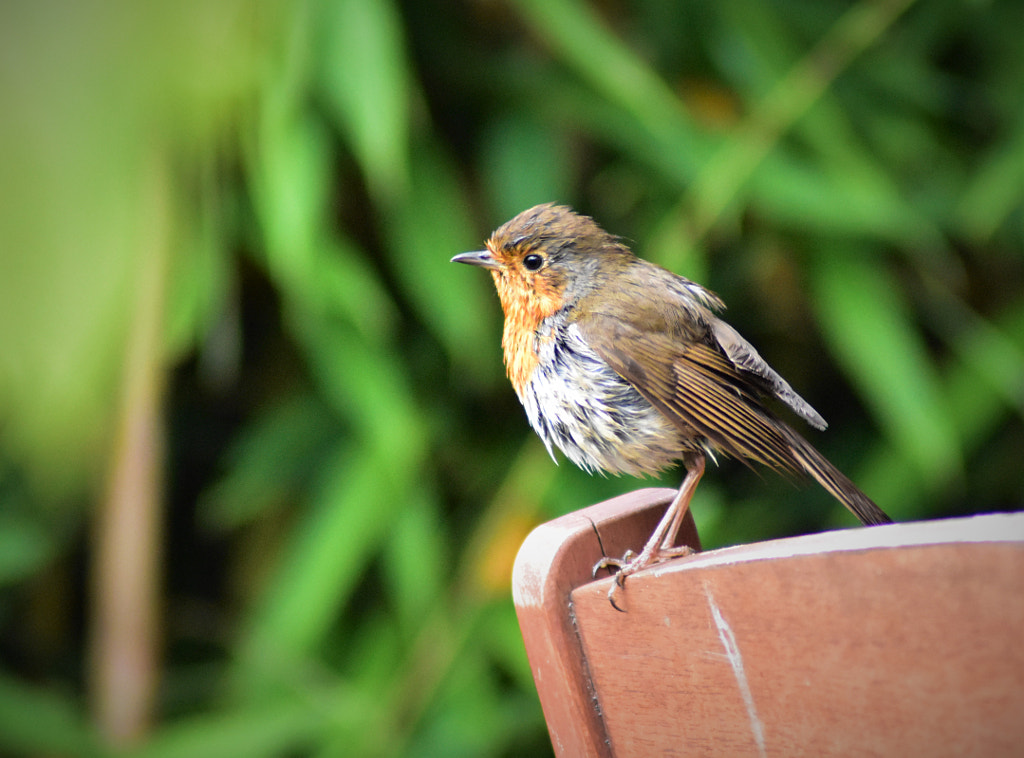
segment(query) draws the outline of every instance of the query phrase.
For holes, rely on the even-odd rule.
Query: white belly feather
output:
[[[585,470],[638,475],[655,473],[674,464],[689,446],[680,431],[626,381],[605,364],[585,342],[574,325],[550,327],[563,335],[563,339],[556,339],[553,333],[538,335],[539,365],[519,396],[524,406],[530,423],[554,457],[552,446],[557,446],[569,459]]]

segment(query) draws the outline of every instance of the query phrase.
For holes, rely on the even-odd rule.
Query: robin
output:
[[[675,547],[676,536],[708,458],[719,454],[814,478],[866,525],[883,524],[892,520],[809,443],[765,406],[765,399],[778,399],[817,430],[825,429],[826,421],[761,357],[753,346],[717,315],[725,306],[717,295],[698,284],[634,255],[620,239],[606,232],[592,219],[555,204],[542,204],[521,213],[493,232],[484,250],[456,255],[451,261],[483,267],[492,274],[505,316],[502,344],[507,373],[533,427],[552,455],[554,445],[583,470],[640,476],[656,473],[681,461],[686,475],[668,510],[639,554],[628,553],[621,559],[605,558],[594,568],[613,567],[619,571],[608,597],[616,608],[615,593],[632,574],[653,563],[691,552],[687,546]]]

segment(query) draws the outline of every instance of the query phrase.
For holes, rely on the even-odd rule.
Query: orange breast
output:
[[[508,377],[520,396],[537,366],[538,341],[537,331],[544,320],[558,311],[563,304],[563,288],[552,284],[542,274],[527,278],[520,276],[518,272],[502,273],[494,272],[495,283],[505,316],[502,344]]]

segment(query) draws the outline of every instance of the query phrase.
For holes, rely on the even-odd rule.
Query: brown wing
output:
[[[738,366],[715,340],[712,331],[713,315],[705,322],[682,323],[674,335],[664,331],[650,331],[606,314],[594,314],[576,321],[584,340],[621,376],[631,383],[644,397],[687,433],[699,435],[724,454],[744,461],[751,460],[786,471],[810,475],[866,524],[881,524],[892,520],[802,437],[763,406],[762,397],[767,393],[779,395],[773,376],[790,388],[773,370],[770,376]],[[754,351],[758,365],[768,367]],[[797,394],[791,393],[819,419]]]
[[[710,331],[715,341],[736,368],[759,378],[767,393],[782,401],[811,425],[821,431],[827,427],[827,423],[814,408],[795,392],[792,388],[760,355],[755,348],[730,325],[718,318],[712,317],[709,321]]]
[[[707,439],[716,449],[729,456],[795,472],[803,471],[779,427],[783,424],[765,408],[761,400],[763,390],[760,382],[738,367],[719,349],[703,340],[673,338],[663,332],[649,332],[610,316],[596,315],[578,322],[583,337],[591,347],[650,402],[681,428]]]

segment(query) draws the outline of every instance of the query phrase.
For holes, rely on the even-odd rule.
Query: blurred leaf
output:
[[[238,438],[229,454],[229,471],[219,482],[208,490],[203,499],[203,518],[208,524],[224,529],[231,529],[265,515],[268,509],[279,507],[297,495],[320,461],[319,453],[332,437],[335,429],[330,417],[316,398],[296,396],[278,407],[269,410],[259,418]]]
[[[794,44],[786,44],[784,27],[774,15],[775,5],[732,0],[724,6],[743,10],[733,14],[733,21],[746,31],[750,45],[766,63],[748,67],[764,80],[763,71],[777,69],[777,75],[770,87],[760,81],[755,92],[757,98],[748,117],[741,122],[731,138],[706,161],[688,193],[687,205],[694,207],[696,232],[701,237],[711,228],[722,213],[745,194],[743,190],[756,172],[771,184],[761,195],[762,202],[770,202],[776,195],[778,165],[761,167],[783,136],[792,130],[827,92],[834,79],[867,47],[878,42],[887,29],[913,0],[856,2],[830,25],[811,49],[797,58]],[[857,160],[861,181],[881,172],[865,171],[867,161]],[[872,198],[876,207],[885,207],[877,198],[878,181],[874,181],[876,192]],[[896,193],[890,193],[894,199],[890,203],[900,200]],[[831,207],[845,209],[845,205],[837,203]],[[844,180],[851,181],[848,170]]]
[[[414,755],[433,756],[476,756],[487,751],[487,746],[495,744],[503,731],[507,728],[497,690],[497,684],[492,678],[481,648],[473,645],[462,648],[458,666],[452,669],[442,691],[432,704],[432,716],[422,738],[410,752]]]
[[[1024,419],[1024,298],[1019,298],[994,322],[980,316],[953,294],[943,288],[937,294],[935,302],[939,311],[933,320],[941,329],[953,352],[962,364],[949,372],[947,397],[962,438],[969,444],[976,444],[991,425],[996,411],[992,404],[1000,403]]]
[[[285,111],[286,106],[274,103],[275,98],[267,98],[275,107],[266,106],[258,139],[258,153],[253,156],[254,192],[258,215],[266,241],[267,263],[272,273],[281,284],[305,293],[316,279],[323,241],[325,237],[328,200],[330,151],[327,135],[322,125],[310,117]]]
[[[353,425],[353,434],[365,452],[379,456],[377,473],[411,477],[410,468],[417,466],[425,452],[427,427],[399,354],[368,343],[351,330],[327,321],[320,321],[297,309],[291,320],[296,338],[300,340],[322,396],[340,416]]]
[[[327,473],[321,489],[314,496],[309,514],[302,520],[280,560],[267,595],[253,616],[247,642],[248,661],[259,662],[259,668],[274,671],[278,665],[287,664],[291,655],[306,652],[317,645],[347,599],[370,558],[387,532],[392,513],[399,503],[400,492],[386,487],[386,474],[375,465],[378,459],[374,451],[341,455]]]
[[[910,212],[884,178],[877,175],[870,166],[846,166],[844,170],[828,171],[819,161],[812,164],[801,163],[780,150],[766,159],[765,164],[753,179],[752,203],[774,222],[813,233],[840,234],[871,234],[885,240],[911,245],[935,238],[931,230],[916,213]]]
[[[533,30],[552,47],[554,51],[603,97],[624,110],[642,127],[659,151],[666,165],[674,168],[680,176],[689,176],[700,161],[699,155],[706,146],[706,140],[693,125],[681,102],[658,75],[615,36],[597,16],[593,7],[578,0],[517,0],[516,4]]]
[[[289,60],[272,85],[259,121],[258,149],[250,155],[258,215],[266,238],[267,264],[274,278],[303,309],[312,309],[324,316],[337,312],[361,329],[366,337],[379,339],[387,335],[395,319],[394,307],[385,287],[367,264],[361,251],[347,239],[331,234],[328,216],[331,154],[327,134],[322,124],[310,115],[303,113],[295,99],[295,78],[302,78],[302,63]],[[302,40],[300,23],[292,36]]]
[[[328,702],[313,702],[311,698],[300,697],[284,699],[267,706],[211,713],[166,724],[156,738],[139,749],[128,753],[133,758],[221,758],[234,755],[256,758],[263,756],[270,758],[292,753],[313,744],[331,718]],[[334,704],[340,714],[350,704],[341,702]]]
[[[497,75],[502,77],[503,87],[508,90],[511,102],[519,109],[536,112],[544,123],[550,123],[566,134],[571,143],[581,147],[580,139],[585,138],[610,147],[613,153],[630,157],[629,168],[639,168],[631,161],[638,161],[641,167],[654,172],[655,177],[676,189],[685,187],[692,174],[693,162],[692,152],[706,153],[717,139],[697,132],[702,148],[694,151],[689,144],[681,153],[681,145],[667,144],[652,140],[646,125],[618,103],[603,98],[589,87],[561,69],[548,68],[538,69],[521,66],[510,72],[499,70]],[[507,106],[502,111],[502,118],[507,117]],[[649,182],[649,175],[643,172],[643,180]]]
[[[522,514],[512,511],[503,515],[505,516],[489,536],[490,540],[479,554],[477,563],[473,571],[476,582],[483,591],[497,597],[504,595],[511,588],[513,566],[520,547],[528,535],[537,524],[535,520],[526,517]]]
[[[1009,140],[996,146],[980,165],[965,189],[955,211],[955,219],[958,225],[969,237],[978,242],[987,241],[994,233],[1015,212],[1019,215],[1024,207],[1024,125],[1023,115]]]
[[[264,16],[253,14],[250,24],[237,24],[242,2],[185,4],[110,2],[70,6],[50,0],[38,2],[4,4],[0,21],[0,92],[9,112],[0,125],[0,248],[4,273],[0,294],[0,420],[5,429],[4,450],[32,473],[39,492],[48,500],[79,494],[94,483],[109,441],[112,406],[139,261],[155,233],[144,207],[151,165],[182,146],[182,175],[202,162],[251,81],[250,35]],[[164,187],[171,225],[179,224],[173,189]]]
[[[5,676],[0,676],[0,751],[7,755],[58,755],[91,758],[112,755],[101,747],[101,741],[80,710],[80,704],[69,694],[59,693],[53,688],[30,687]]]
[[[481,159],[490,189],[490,195],[496,202],[499,218],[509,218],[534,205],[545,202],[568,202],[570,198],[571,152],[566,140],[530,116],[516,113],[496,121],[485,135]]]
[[[1004,314],[992,325],[970,318],[965,325],[958,325],[954,339],[962,344],[957,349],[967,359],[952,364],[945,378],[945,394],[949,399],[948,408],[967,453],[974,453],[993,433],[997,426],[1007,415],[1007,408],[1016,408],[1019,416],[1024,402],[1023,372],[1006,373],[1022,360],[1020,356],[1024,349],[1024,299]],[[907,477],[908,458],[904,450],[892,447],[891,443],[876,445],[870,452],[861,482],[868,491],[886,493],[901,515],[907,518],[927,518],[932,514],[939,490],[947,491],[952,472],[922,483],[915,477]],[[1014,344],[1009,349],[1005,341],[1009,339]],[[972,498],[971,506],[978,508]]]
[[[0,497],[0,586],[11,584],[29,577],[36,571],[42,568],[45,562],[52,557],[54,550],[52,535],[46,530],[42,524],[36,523],[22,514],[12,512],[4,499]]]
[[[384,544],[384,569],[388,579],[396,619],[405,629],[414,630],[431,606],[443,601],[448,562],[446,558],[447,552],[441,542],[442,529],[436,504],[427,499],[423,491],[410,491],[407,496],[390,529],[390,537]]]
[[[292,321],[302,339],[323,393],[354,426],[358,449],[340,446],[325,465],[323,482],[311,501],[311,509],[286,550],[269,593],[252,621],[249,646],[258,660],[272,650],[288,655],[304,652],[317,644],[346,600],[364,567],[386,536],[405,492],[412,490],[424,450],[422,422],[393,357],[378,352],[344,330],[332,328],[298,312]]]
[[[468,212],[468,205],[450,162],[434,144],[419,144],[412,157],[409,200],[389,214],[383,229],[390,253],[395,275],[419,313],[458,364],[483,373],[479,346],[488,342],[496,331],[493,326],[500,313],[492,288],[479,271],[474,272],[448,262],[454,254],[482,247],[481,233],[475,229]]]
[[[273,586],[253,621],[250,646],[258,658],[275,649],[288,654],[305,651],[319,642],[333,618],[347,598],[364,567],[386,535],[404,492],[411,488],[423,451],[421,429],[398,370],[392,367],[389,359],[339,331],[325,330],[322,325],[302,319],[297,322],[309,341],[307,347],[327,397],[336,400],[340,413],[348,413],[357,430],[360,446],[355,452],[342,445],[325,468],[323,482],[280,565]]]
[[[185,354],[203,341],[215,326],[217,317],[231,312],[230,295],[235,295],[232,262],[227,252],[226,235],[228,226],[212,173],[214,168],[210,160],[203,178],[201,207],[195,211],[197,218],[189,238],[177,247],[177,254],[171,257],[168,274],[169,286],[166,333],[169,353],[176,356]],[[222,363],[238,361],[237,346],[232,349],[226,339],[217,344],[217,348],[226,349],[227,355],[222,357]]]
[[[359,707],[335,720],[329,734],[315,755],[392,755],[401,754],[392,747],[403,731],[399,726],[401,716],[391,696],[391,686],[404,675],[403,640],[394,618],[376,606],[365,614],[365,621],[345,636],[346,666],[339,679],[340,687],[358,694],[362,701]]]
[[[695,244],[688,215],[675,203],[657,222],[647,237],[642,251],[637,251],[638,254],[690,279],[697,282],[705,282],[709,281],[707,253],[704,249]]]
[[[371,189],[380,201],[391,201],[406,186],[407,174],[409,84],[400,18],[391,0],[324,0],[319,4],[322,17],[318,18],[318,34],[324,55],[323,63],[318,67],[324,92],[362,167]]]
[[[947,410],[936,371],[900,297],[897,283],[883,266],[841,255],[816,264],[812,272],[819,318],[831,348],[857,386],[862,397],[872,409],[878,422],[904,451],[922,481],[944,478],[952,472],[962,472],[962,453]]]
[[[323,307],[326,316],[333,312],[345,318],[360,330],[360,336],[375,344],[385,344],[394,339],[394,332],[398,318],[397,309],[391,294],[361,252],[350,241],[337,238],[322,245],[323,255],[320,256],[307,290],[298,295],[303,307]]]
[[[530,697],[535,697],[533,675],[525,649],[523,639],[513,605],[506,603],[492,605],[488,610],[494,621],[486,624],[488,650],[502,664],[504,672],[510,675],[518,681],[520,689]]]

